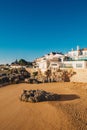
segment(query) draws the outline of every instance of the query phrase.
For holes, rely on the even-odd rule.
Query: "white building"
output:
[[[37,67],[36,65],[36,69],[40,69],[43,73],[44,72],[48,69],[51,69],[54,68],[52,69],[56,68],[60,68],[61,64],[60,60],[59,62],[58,59],[51,59],[49,60],[45,59],[47,60],[42,60],[36,63]]]
[[[67,56],[71,57],[73,60],[79,60],[77,59],[86,60],[87,58],[87,48],[80,49],[79,45],[78,47],[77,45],[77,50],[73,50],[72,48],[72,50],[68,52]]]
[[[72,49],[72,50],[68,52],[67,56],[71,58],[73,60],[67,61],[63,61],[62,66],[63,67],[68,68],[72,67],[70,68],[75,68],[80,69],[78,68],[85,69],[87,68],[87,48],[80,49],[79,45],[78,47],[77,45],[77,50]]]
[[[46,59],[53,59],[56,58],[54,59],[58,58],[62,59],[64,56],[64,54],[56,52],[52,52],[46,55],[45,56]]]
[[[61,66],[61,68],[69,68],[82,69],[87,69],[87,61],[83,61],[85,60],[81,61],[77,60],[78,61],[64,61]]]
[[[13,69],[25,68],[26,68],[26,66],[22,66],[17,64],[14,64],[9,67]]]
[[[36,67],[36,69],[40,69],[43,73],[44,72],[48,69],[53,68],[59,68],[61,65],[61,63],[63,59],[64,55],[61,53],[51,52],[51,53],[44,56],[35,60],[36,65],[33,67]]]
[[[48,69],[55,68],[53,69],[58,68],[56,69],[61,68],[73,68],[80,69],[78,68],[82,69],[86,69],[87,67],[87,48],[81,49],[80,50],[79,46],[77,46],[77,50],[73,50],[72,48],[72,50],[68,52],[69,53],[64,55],[61,53],[51,52],[51,53],[44,56],[35,60],[36,65],[33,67],[37,67],[35,68],[42,70],[40,71],[44,72]]]

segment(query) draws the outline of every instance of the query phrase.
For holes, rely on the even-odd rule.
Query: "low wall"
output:
[[[70,82],[82,82],[87,83],[87,69],[80,69],[66,68],[61,68],[59,69],[65,70],[69,71],[67,72],[72,71],[77,73],[75,74],[70,78]],[[35,71],[32,69],[27,69],[27,71],[31,72]]]
[[[71,77],[70,80],[72,82],[82,82],[87,83],[87,69],[73,69],[74,73],[75,72],[77,73]]]

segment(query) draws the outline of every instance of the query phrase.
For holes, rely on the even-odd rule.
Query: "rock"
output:
[[[25,83],[36,84],[42,83],[36,79],[32,78],[26,78],[25,81]]]
[[[29,102],[33,103],[36,102],[34,97],[29,97],[28,99],[28,103]]]
[[[20,97],[21,102],[22,101],[34,103],[36,102],[49,101],[55,101],[59,99],[59,95],[47,92],[43,90],[28,90],[30,91],[26,90],[23,90],[23,92]]]
[[[26,99],[26,97],[23,93],[20,97],[21,102],[22,101],[25,101]]]

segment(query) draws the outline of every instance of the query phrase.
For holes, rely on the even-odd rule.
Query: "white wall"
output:
[[[68,66],[70,65],[71,66],[74,68],[79,69],[83,69],[87,68],[87,61],[65,61],[64,60],[63,65]]]
[[[49,68],[59,68],[61,63],[60,63],[57,61],[51,61],[43,60],[39,62],[37,62],[37,63],[39,67],[39,70],[40,68],[42,72],[44,72]]]
[[[47,61],[45,60],[41,60],[43,61],[37,62],[37,63],[39,67],[39,70],[40,68],[42,72],[43,70],[43,72],[47,70]]]
[[[68,55],[72,57],[78,56],[79,54],[79,52],[77,51],[72,51],[68,52]]]
[[[85,56],[87,56],[87,50],[85,51],[84,49],[83,54]]]
[[[12,65],[10,67],[14,69],[23,68],[27,68],[24,66],[18,66],[20,65],[16,66]]]
[[[57,61],[53,62],[51,62],[50,65],[51,68],[59,68],[60,67],[60,63]]]

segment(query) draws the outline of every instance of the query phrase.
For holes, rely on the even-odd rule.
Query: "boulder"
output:
[[[59,99],[59,95],[48,92],[47,92],[43,90],[23,90],[23,92],[20,97],[21,102],[22,101],[34,103],[36,102],[49,101],[55,101]]]

